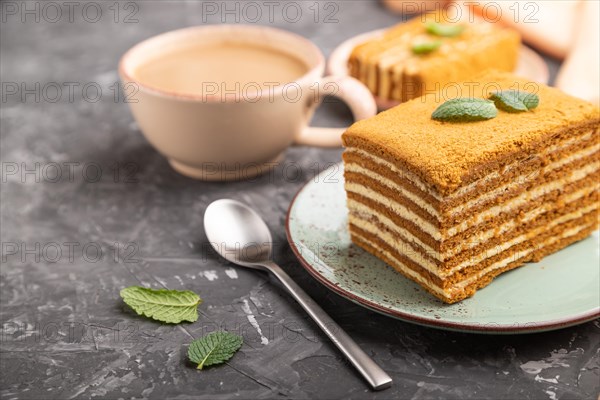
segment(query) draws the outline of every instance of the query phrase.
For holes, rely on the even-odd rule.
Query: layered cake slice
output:
[[[433,94],[409,101],[370,119],[357,122],[343,134],[345,149],[343,156],[351,238],[354,243],[381,259],[443,301],[453,303],[473,295],[475,291],[487,285],[498,275],[530,261],[536,261],[590,235],[598,227],[600,180],[600,116],[597,106],[569,96],[556,89],[525,81],[505,73],[493,72],[460,86],[467,102],[479,101],[484,109],[473,109]],[[517,88],[520,95],[535,93],[536,104],[519,111],[487,100],[492,93],[509,93]],[[441,115],[450,122],[434,120]]]
[[[350,75],[361,81],[380,99],[402,102],[443,88],[447,84],[467,79],[489,68],[510,72],[516,68],[520,44],[520,36],[516,31],[479,19],[472,22],[454,22],[445,11],[423,15],[389,29],[382,37],[368,41],[356,47],[351,54],[348,63]]]

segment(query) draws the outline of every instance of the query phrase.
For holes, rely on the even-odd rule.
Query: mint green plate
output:
[[[445,329],[481,333],[522,333],[552,330],[583,323],[600,317],[600,265],[599,232],[542,260],[503,274],[472,297],[456,304],[448,305],[438,300],[379,260],[351,243],[347,227],[347,213],[342,166],[338,164],[318,175],[300,190],[289,208],[286,228],[290,246],[307,271],[331,290],[356,303],[383,314],[414,323]]]

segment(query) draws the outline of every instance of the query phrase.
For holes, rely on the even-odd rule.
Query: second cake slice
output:
[[[516,31],[479,19],[471,23],[452,23],[445,12],[423,14],[388,30],[381,38],[372,40],[356,47],[351,54],[349,61],[350,74],[364,83],[379,99],[403,102],[439,90],[454,90],[455,82],[465,80],[487,69],[511,72],[516,68],[520,45],[520,36]]]

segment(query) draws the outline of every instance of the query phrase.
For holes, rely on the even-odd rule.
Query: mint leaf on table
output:
[[[207,366],[223,363],[231,358],[239,349],[243,343],[242,337],[225,331],[213,332],[203,337],[194,340],[190,345],[188,349],[188,358],[193,362],[197,364],[197,369],[202,369]]]
[[[156,320],[168,323],[179,323],[183,321],[195,322],[198,318],[197,306],[203,301],[198,295],[190,291],[184,291],[161,289],[158,290],[136,286],[131,286],[121,290],[120,295],[126,304],[130,306],[136,313]]]
[[[501,91],[491,92],[490,97],[495,103],[498,108],[508,112],[512,112],[512,113],[529,111],[535,108],[539,105],[539,98],[536,94],[515,90],[505,90]]]
[[[427,33],[438,36],[445,37],[454,37],[460,35],[464,31],[465,27],[464,25],[452,24],[442,24],[432,21],[430,21],[425,24],[425,26]]]
[[[469,122],[487,120],[497,116],[497,110],[493,102],[489,100],[474,98],[455,98],[447,101],[441,105],[433,112],[432,117],[435,120],[450,122]]]
[[[417,42],[412,45],[412,49],[413,53],[418,54],[427,54],[437,49],[442,45],[442,41],[437,40],[435,41]]]

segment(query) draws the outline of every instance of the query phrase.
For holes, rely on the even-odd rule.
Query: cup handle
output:
[[[344,101],[350,108],[356,121],[372,117],[377,114],[377,107],[373,96],[367,87],[355,78],[344,76],[329,76],[322,78],[319,82],[317,100],[320,105],[327,94],[332,95]],[[342,145],[341,135],[347,128],[336,128],[310,127],[305,128],[295,140],[295,144],[323,147],[338,147]]]

